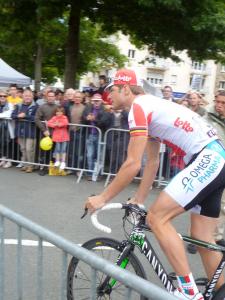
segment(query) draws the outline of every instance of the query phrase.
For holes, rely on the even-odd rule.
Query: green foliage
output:
[[[88,71],[88,70],[94,72],[99,72],[103,68],[122,67],[127,60],[127,56],[121,55],[117,47],[106,38],[106,34],[98,24],[94,24],[87,18],[83,18],[81,22],[80,39],[80,52],[78,64],[78,73],[81,75]]]
[[[103,67],[110,68],[114,66],[121,67],[127,59],[119,53],[114,43],[107,39],[108,35],[121,31],[125,34],[130,36],[132,42],[139,47],[147,45],[150,52],[162,57],[171,57],[175,59],[174,51],[187,50],[190,57],[195,60],[214,59],[225,63],[224,51],[225,47],[225,0],[130,0],[126,2],[119,0],[84,0],[86,1],[76,0],[76,4],[82,15],[80,27],[80,47],[78,61],[78,69],[73,71],[81,75],[88,71],[98,71]],[[33,78],[35,61],[37,49],[37,44],[41,44],[43,51],[43,78],[47,81],[53,81],[55,76],[63,77],[64,72],[66,39],[69,26],[68,21],[71,5],[75,0],[0,0],[0,56],[18,70]]]
[[[224,61],[225,37],[225,4],[224,0],[194,0],[190,1],[182,0],[131,0],[128,2],[122,2],[119,0],[108,0],[103,2],[99,2],[98,9],[92,13],[91,18],[97,22],[102,22],[104,30],[110,33],[119,30],[131,36],[132,40],[138,45],[147,45],[150,51],[162,57],[174,57],[174,50],[179,51],[187,49],[189,55],[195,60],[214,59]]]
[[[10,1],[0,1],[0,5],[2,4],[3,10],[0,14],[1,20],[5,20],[0,25],[0,56],[8,63],[21,72],[33,78],[34,76],[34,63],[36,55],[37,43],[41,44],[43,50],[42,71],[42,78],[43,82],[54,82],[55,78],[59,77],[63,78],[65,61],[65,43],[68,30],[68,24],[69,6],[62,8],[62,1],[52,0],[47,3],[44,1],[36,1],[26,0],[18,1],[14,7]],[[119,53],[119,51],[115,45],[111,44],[104,40],[105,35],[100,26],[92,23],[85,17],[81,19],[80,40],[80,48],[78,60],[78,76],[90,71],[98,71],[104,66],[111,66],[121,67],[125,61],[125,57]],[[53,6],[57,8],[57,11],[53,10]]]

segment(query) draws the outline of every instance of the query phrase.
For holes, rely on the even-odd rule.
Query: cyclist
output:
[[[188,263],[183,243],[172,224],[170,220],[188,210],[191,210],[191,233],[194,238],[198,238],[207,242],[215,243],[213,236],[216,227],[219,214],[221,197],[225,184],[225,150],[217,136],[215,130],[191,110],[172,102],[168,102],[151,95],[145,95],[141,82],[133,70],[123,69],[117,71],[113,81],[109,86],[113,109],[129,109],[129,119],[130,139],[127,158],[112,182],[100,195],[89,197],[84,206],[91,212],[103,206],[120,192],[130,183],[140,170],[143,153],[147,152],[147,160],[141,182],[132,202],[139,204],[143,204],[156,175],[159,164],[159,150],[161,141],[175,148],[178,153],[183,153],[186,168],[176,175],[164,190],[159,195],[149,209],[147,221],[177,275],[178,287],[174,294],[179,299],[203,300],[203,296],[198,290]],[[199,248],[200,253],[208,278],[211,278],[221,258],[221,253],[213,252]],[[218,282],[218,287],[223,284],[222,276]]]

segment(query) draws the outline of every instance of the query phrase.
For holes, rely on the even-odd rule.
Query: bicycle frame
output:
[[[207,249],[213,251],[218,251],[222,252],[223,255],[221,260],[215,271],[213,276],[206,286],[206,288],[203,295],[205,300],[209,300],[221,274],[225,266],[225,248],[222,247],[214,244],[207,243],[203,241],[191,238],[187,236],[181,236],[183,240],[183,241],[188,242]]]
[[[105,206],[104,209],[118,208],[126,209],[123,219],[123,226],[126,238],[120,244],[121,248],[121,252],[117,260],[117,265],[122,268],[126,268],[129,258],[130,253],[134,251],[135,246],[137,246],[142,254],[146,257],[156,274],[168,292],[173,292],[176,288],[173,283],[175,276],[167,273],[160,260],[146,236],[146,231],[152,232],[150,228],[146,224],[146,212],[144,209],[132,204],[127,204],[113,203]],[[212,251],[217,251],[222,253],[222,257],[210,281],[203,279],[196,280],[197,284],[204,286],[205,290],[203,295],[205,300],[210,300],[215,289],[215,287],[220,277],[225,266],[225,247],[205,242],[201,240],[195,239],[187,236],[183,236],[179,234],[180,238],[184,241],[206,249]],[[92,218],[92,222],[96,228],[109,233],[112,232],[110,228],[101,224],[97,220],[97,215]],[[128,222],[133,225],[131,233],[126,232],[125,227],[125,223],[128,219],[127,216],[133,216],[129,213],[134,212],[133,221]],[[109,290],[116,284],[116,280],[108,276],[101,287],[105,288],[108,284]]]
[[[151,265],[157,276],[160,280],[168,292],[172,292],[175,288],[173,281],[168,273],[167,273],[160,260],[146,236],[143,231],[143,229],[151,230],[145,226],[136,225],[133,230],[129,236],[128,240],[139,248],[139,249],[145,256]],[[217,245],[207,243],[200,240],[194,239],[187,236],[181,236],[182,240],[208,249],[209,250],[222,252],[223,254],[222,258],[211,280],[207,284],[203,295],[205,300],[209,300],[211,297],[218,280],[225,266],[225,248]]]

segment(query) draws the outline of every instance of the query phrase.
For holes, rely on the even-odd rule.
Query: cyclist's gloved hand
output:
[[[104,197],[100,195],[95,195],[97,196],[92,196],[88,197],[88,198],[85,203],[85,209],[88,209],[89,212],[92,213],[96,210],[101,208],[106,204],[105,201]]]

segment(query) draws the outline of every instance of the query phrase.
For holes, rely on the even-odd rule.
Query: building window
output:
[[[206,69],[206,64],[204,63],[199,62],[195,61],[192,61],[192,67],[193,69],[201,71],[205,71]]]
[[[219,89],[225,89],[225,81],[220,81],[219,84]]]
[[[159,73],[155,73],[149,72],[147,74],[147,82],[148,80],[151,84],[159,86],[162,86],[163,82],[163,75]]]
[[[134,58],[135,56],[135,50],[131,49],[129,49],[128,52],[128,57],[130,58]]]
[[[225,65],[221,65],[221,72],[225,72]]]
[[[190,85],[191,89],[199,91],[203,89],[204,89],[205,83],[205,78],[206,80],[205,76],[194,74],[190,77]]]

